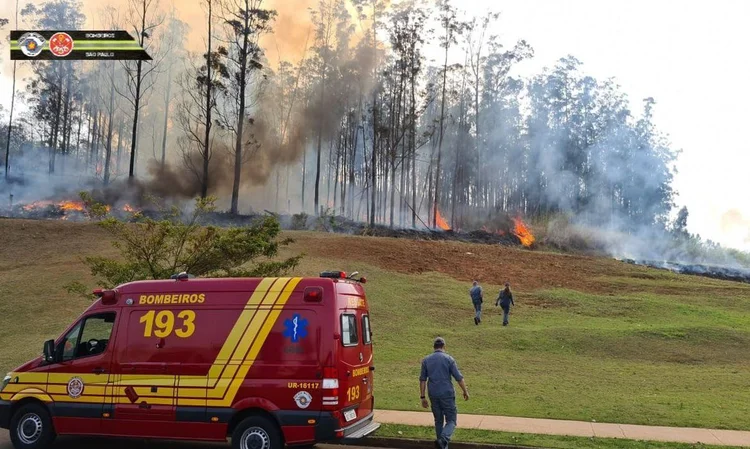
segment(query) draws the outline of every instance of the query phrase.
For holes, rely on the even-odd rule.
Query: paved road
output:
[[[118,439],[88,438],[76,438],[68,437],[66,438],[58,438],[53,446],[53,449],[162,449],[230,449],[230,444],[212,443],[161,442],[157,441]],[[7,430],[0,429],[0,449],[13,449]],[[353,446],[317,445],[315,449],[372,449]]]

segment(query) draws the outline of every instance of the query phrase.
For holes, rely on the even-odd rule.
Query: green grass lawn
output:
[[[648,294],[633,294],[609,297],[559,290],[550,290],[519,294],[509,327],[503,329],[498,310],[487,306],[482,324],[475,327],[464,284],[434,273],[408,277],[373,268],[366,269],[371,281],[367,288],[371,301],[377,369],[376,390],[378,407],[388,409],[419,410],[418,376],[421,357],[429,352],[432,339],[439,334],[446,338],[448,350],[457,360],[473,396],[470,401],[458,404],[462,413],[557,418],[604,422],[745,429],[750,428],[750,390],[745,387],[750,374],[749,316],[741,304],[749,291],[707,300],[705,304],[682,303],[679,297]],[[525,306],[532,299],[553,305],[543,308]]]
[[[702,449],[727,449],[727,446],[720,446],[697,444],[667,443],[660,442],[628,440],[608,438],[594,438],[528,434],[469,429],[457,429],[453,440],[465,443],[494,444],[516,445],[526,447],[535,447],[553,449]],[[434,428],[424,427],[385,424],[376,432],[375,437],[416,439],[420,440],[434,440]]]
[[[472,394],[471,401],[459,403],[459,412],[654,425],[750,429],[750,286],[625,266],[621,271],[593,277],[578,290],[555,285],[515,292],[517,307],[512,311],[510,327],[502,328],[500,311],[491,306],[492,297],[487,294],[483,323],[475,327],[468,295],[469,282],[447,272],[412,274],[394,271],[393,264],[376,262],[367,252],[352,252],[345,261],[330,255],[330,248],[356,238],[307,233],[291,250],[308,253],[296,275],[315,275],[325,269],[358,270],[369,279],[365,286],[372,309],[376,372],[376,406],[381,409],[420,410],[418,380],[421,358],[430,352],[434,336],[446,337],[448,352],[456,358]],[[68,295],[61,286],[72,280],[89,280],[79,258],[85,254],[112,254],[104,234],[92,227],[22,222],[0,222],[0,233],[13,236],[0,249],[0,370],[8,370],[41,352],[43,340],[57,336],[86,306],[88,301]],[[524,268],[533,267],[534,257],[559,257],[559,266],[539,269],[537,283],[543,283],[548,270],[565,270],[566,257],[528,253]],[[378,245],[392,245],[395,252],[404,241],[380,239]],[[448,245],[419,241],[413,245],[431,245],[436,254]],[[590,264],[610,264],[607,260],[591,259]],[[497,286],[484,284],[488,291],[497,292]]]

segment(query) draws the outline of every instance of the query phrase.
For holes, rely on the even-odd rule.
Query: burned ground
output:
[[[500,285],[506,281],[511,283],[513,290],[528,291],[546,288],[560,288],[594,293],[615,294],[647,290],[666,294],[684,291],[686,283],[697,282],[705,283],[719,290],[733,290],[744,287],[730,283],[679,275],[663,270],[650,269],[607,258],[565,254],[500,245],[475,244],[450,241],[424,241],[407,239],[371,238],[300,232],[290,232],[296,243],[293,247],[312,255],[352,262],[363,262],[407,274],[438,272],[467,283],[475,279],[487,284]],[[602,282],[603,277],[612,278],[611,282]],[[618,278],[628,279],[627,283],[618,282]],[[633,283],[631,277],[644,281]]]

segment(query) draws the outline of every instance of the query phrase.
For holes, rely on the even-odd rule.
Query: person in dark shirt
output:
[[[510,290],[510,284],[506,281],[504,290],[501,291],[496,301],[496,306],[500,306],[503,311],[503,326],[507,326],[509,323],[509,314],[511,305],[515,306],[512,294]]]
[[[420,389],[422,405],[426,409],[430,404],[435,421],[435,429],[437,438],[435,444],[435,449],[447,449],[451,438],[457,424],[457,412],[454,387],[452,382],[452,378],[456,380],[463,392],[463,396],[466,401],[470,398],[463,376],[459,370],[455,360],[445,352],[445,340],[438,336],[434,342],[434,352],[423,359],[420,376]],[[425,395],[426,387],[429,394],[429,403]]]
[[[469,292],[471,300],[475,310],[475,316],[474,320],[476,326],[481,322],[481,312],[483,300],[483,291],[481,286],[479,286],[478,281],[475,280]]]

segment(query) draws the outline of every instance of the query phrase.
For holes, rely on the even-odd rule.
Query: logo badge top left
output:
[[[32,33],[24,33],[18,40],[18,45],[22,53],[28,57],[35,57],[39,55],[42,51],[45,43],[45,39],[40,34],[31,32]]]

